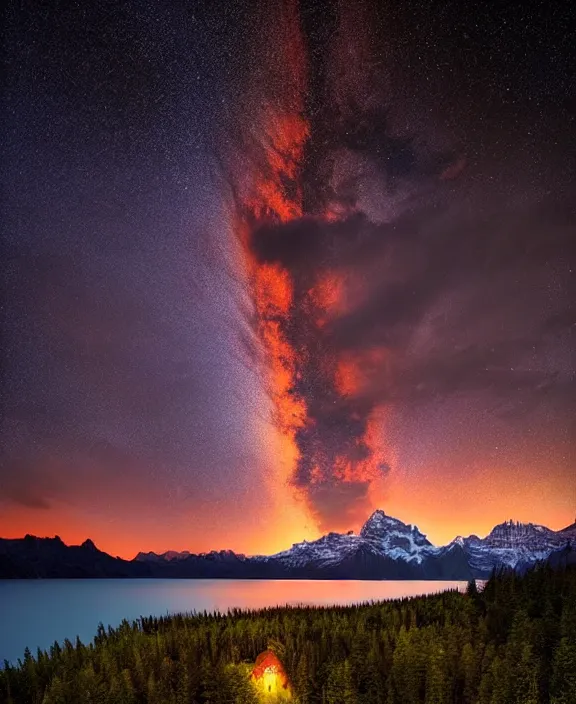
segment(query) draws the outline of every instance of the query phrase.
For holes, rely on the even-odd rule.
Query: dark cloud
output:
[[[282,223],[264,217],[253,225],[249,248],[258,262],[278,265],[288,273],[294,291],[289,312],[272,318],[295,355],[295,380],[290,393],[307,407],[306,423],[295,434],[300,456],[293,480],[306,494],[322,525],[365,502],[372,475],[342,478],[342,465],[359,468],[375,454],[366,437],[371,414],[380,407],[483,392],[507,401],[507,412],[525,413],[542,403],[562,407],[572,392],[573,378],[566,367],[567,331],[574,322],[571,294],[574,260],[570,252],[576,218],[573,179],[576,154],[571,146],[564,154],[546,151],[556,129],[531,108],[524,113],[519,90],[515,105],[507,107],[507,122],[477,132],[478,119],[492,119],[481,102],[495,76],[474,76],[485,83],[477,96],[460,105],[451,101],[443,109],[461,117],[462,124],[447,138],[435,124],[411,118],[411,107],[390,95],[354,72],[354,50],[364,43],[364,50],[383,65],[379,84],[389,84],[388,61],[391,48],[374,42],[367,28],[352,38],[350,18],[333,3],[325,3],[326,25],[305,1],[301,7],[311,75],[305,98],[309,130],[301,170],[295,178],[303,193],[304,216]],[[325,277],[338,277],[361,293],[342,310],[328,316],[314,293]],[[265,180],[276,177],[259,156],[268,146],[244,139],[240,130],[234,137]],[[343,392],[338,383],[339,364],[352,359],[362,380],[355,391]],[[296,191],[293,183],[278,183],[288,199]],[[340,215],[335,222],[324,213],[335,206]],[[458,80],[476,68],[454,69]],[[373,350],[381,350],[381,361],[367,361]],[[344,45],[353,47],[344,60],[337,55]],[[468,145],[459,138],[473,124]],[[518,132],[526,132],[526,144],[519,143]],[[566,144],[567,126],[560,129]]]
[[[307,485],[306,497],[321,530],[325,531],[336,528],[343,530],[349,529],[363,519],[370,510],[370,504],[368,495],[369,481],[342,482],[337,480],[328,480]]]
[[[4,456],[0,469],[0,504],[10,502],[27,508],[38,509],[50,509],[50,498],[60,490],[60,483],[52,474],[44,472],[34,460],[27,462],[22,457],[14,459]]]

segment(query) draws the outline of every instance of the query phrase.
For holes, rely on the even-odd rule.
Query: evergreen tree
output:
[[[539,695],[538,678],[538,664],[533,654],[533,648],[529,645],[525,645],[523,649],[521,658],[515,671],[514,686],[514,694],[516,704],[539,704],[540,699]]]
[[[341,695],[341,704],[357,704],[358,698],[356,689],[352,674],[352,669],[350,661],[346,659],[343,664],[342,669],[342,679],[343,689]]]
[[[118,704],[136,704],[136,695],[130,672],[128,669],[124,669],[121,674],[119,690]]]
[[[189,704],[190,700],[190,680],[185,663],[179,662],[176,669],[177,675],[176,679],[177,683],[176,696],[176,704]]]
[[[490,704],[509,704],[510,700],[509,692],[510,690],[510,674],[507,663],[498,656],[496,656],[493,661],[490,669],[491,673],[492,691]]]
[[[554,655],[550,694],[550,698],[551,704],[573,704],[576,700],[576,644],[571,642],[568,637],[563,637]]]
[[[148,704],[162,704],[158,693],[158,689],[156,684],[156,680],[153,670],[148,678],[146,689],[146,700]]]
[[[312,691],[312,683],[309,671],[308,659],[305,652],[299,658],[294,678],[294,683],[296,691],[298,694],[298,700],[299,704],[310,704],[310,699]]]
[[[462,704],[473,704],[478,686],[478,667],[477,658],[472,645],[470,642],[466,642],[463,646],[459,660],[459,680]]]
[[[67,704],[65,694],[65,689],[63,684],[59,677],[55,676],[51,682],[42,700],[42,704]]]
[[[340,704],[343,687],[343,682],[342,663],[336,662],[332,662],[328,669],[328,675],[326,683],[325,699],[327,704]]]
[[[447,704],[449,700],[448,695],[448,679],[446,674],[445,653],[441,644],[437,644],[432,646],[430,654],[428,658],[428,666],[426,674],[426,679],[425,700],[426,704]]]

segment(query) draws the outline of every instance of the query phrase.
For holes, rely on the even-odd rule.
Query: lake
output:
[[[67,637],[74,643],[77,634],[85,644],[93,639],[99,622],[116,627],[124,618],[131,620],[150,615],[158,616],[178,612],[227,610],[233,607],[254,608],[282,605],[317,605],[348,604],[433,593],[450,589],[465,589],[467,582],[451,581],[333,581],[311,580],[222,580],[152,579],[107,579],[55,580],[0,580],[0,664],[6,659],[12,663],[22,657],[26,646],[35,654],[37,648],[47,649],[55,640],[61,642]]]

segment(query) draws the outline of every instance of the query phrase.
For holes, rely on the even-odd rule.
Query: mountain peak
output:
[[[495,526],[489,534],[482,540],[468,541],[470,545],[488,547],[492,549],[508,550],[514,553],[527,549],[534,551],[549,551],[554,547],[562,542],[562,535],[557,533],[546,527],[538,524],[521,522],[509,520]]]
[[[416,526],[404,524],[401,520],[387,515],[383,510],[379,509],[373,512],[360,531],[360,537],[374,542],[391,550],[395,549],[399,552],[417,552],[424,548],[432,547],[432,545]]]
[[[372,519],[379,518],[386,518],[387,516],[384,510],[382,509],[378,509],[374,510],[370,517],[369,516],[368,521],[371,521]]]
[[[94,551],[98,551],[98,550],[96,546],[93,541],[89,538],[88,537],[81,545],[81,547]]]
[[[366,521],[362,527],[360,533],[361,535],[366,531],[374,527],[378,527],[384,525],[391,520],[393,521],[397,520],[386,515],[384,511],[380,509],[376,509],[370,516]]]
[[[520,535],[526,535],[536,533],[551,533],[552,531],[547,527],[532,523],[524,523],[510,519],[494,526],[488,537],[496,537]]]

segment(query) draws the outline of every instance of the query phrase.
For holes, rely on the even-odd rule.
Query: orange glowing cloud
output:
[[[390,372],[390,353],[387,349],[381,347],[345,353],[338,362],[335,374],[335,385],[342,396],[353,396],[362,394],[368,391],[376,376],[385,378]]]
[[[342,315],[346,312],[346,281],[343,273],[335,271],[323,271],[320,272],[313,288],[308,291],[308,295],[313,311],[311,311],[315,318],[316,325],[321,328],[329,322]]]
[[[368,485],[382,476],[382,452],[379,435],[372,429],[378,417],[367,404],[357,405],[353,399],[367,392],[376,374],[386,374],[389,352],[378,348],[341,355],[329,347],[330,325],[349,311],[347,271],[324,266],[306,272],[306,279],[279,258],[264,261],[256,239],[266,237],[270,228],[278,236],[291,237],[289,224],[306,225],[312,216],[323,225],[345,220],[350,214],[350,203],[321,197],[318,202],[330,203],[323,208],[305,210],[304,192],[311,184],[303,179],[314,134],[305,109],[311,88],[308,81],[308,65],[297,3],[290,0],[276,3],[268,20],[282,27],[279,41],[259,47],[267,62],[256,69],[260,80],[252,82],[251,91],[259,87],[263,93],[251,101],[250,123],[244,125],[241,148],[248,154],[235,178],[236,207],[234,229],[242,247],[247,280],[255,314],[255,329],[266,357],[266,384],[273,407],[274,433],[279,433],[283,468],[270,480],[280,486],[291,484],[295,494],[306,494],[305,484],[319,488],[328,514],[331,493],[338,483],[346,486],[339,499],[347,513],[355,502],[364,512]],[[344,36],[348,36],[348,25],[355,22],[353,13],[343,10]],[[334,40],[341,57],[347,39]],[[312,514],[318,515],[308,496],[303,496]],[[339,438],[329,428],[341,426]],[[358,298],[356,281],[354,300]]]

